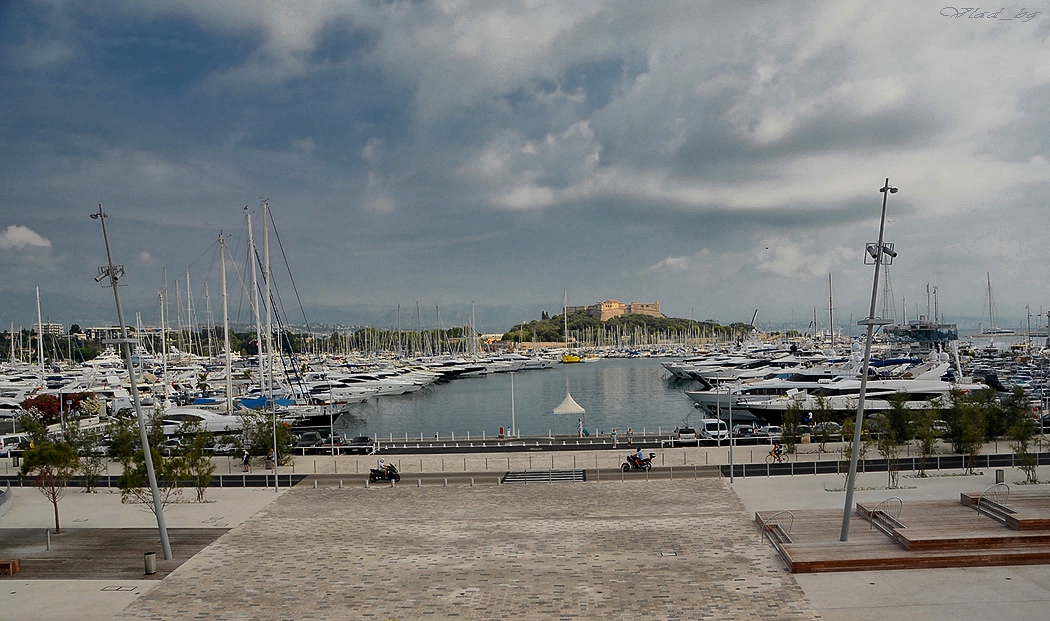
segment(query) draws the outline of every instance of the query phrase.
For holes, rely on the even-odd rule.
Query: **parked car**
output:
[[[732,433],[733,437],[738,438],[753,438],[757,436],[758,430],[751,424],[738,424],[733,426]]]
[[[204,451],[216,456],[223,456],[234,455],[239,451],[239,447],[237,444],[220,440],[213,441],[209,441],[205,446]]]
[[[694,428],[686,426],[675,427],[672,436],[672,441],[676,443],[681,442],[695,442],[698,438],[696,430]]]
[[[763,427],[759,428],[758,435],[764,439],[767,439],[771,441],[780,441],[782,438],[782,426],[768,425]]]
[[[156,448],[163,455],[169,457],[181,454],[182,452],[182,442],[177,438],[168,438]]]
[[[324,439],[319,432],[309,431],[301,434],[296,442],[294,446],[297,452],[305,453],[312,452],[324,443]]]
[[[842,429],[840,424],[833,421],[825,421],[815,424],[813,427],[813,434],[816,440],[822,437],[830,438],[841,437],[841,433]]]
[[[950,432],[950,428],[947,422],[943,420],[935,420],[931,426],[935,436],[940,437],[944,437],[948,436]]]
[[[359,436],[351,439],[344,449],[345,452],[352,454],[361,454],[366,455],[373,454],[377,449],[377,444],[370,436]]]

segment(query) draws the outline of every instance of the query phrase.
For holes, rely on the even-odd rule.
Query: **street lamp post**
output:
[[[115,266],[112,259],[106,226],[106,216],[100,203],[97,213],[91,214],[91,218],[101,221],[107,257],[107,265],[100,268],[96,281],[101,283],[104,279],[108,279],[113,291],[120,329],[120,339],[116,340],[120,344],[129,376],[130,389],[138,421],[141,443],[157,521],[164,558],[168,560],[173,558],[165,522],[162,503],[151,453],[145,419],[141,406],[140,397],[136,381],[128,336],[118,292],[118,280],[125,274],[123,266]]]
[[[857,411],[855,422],[849,472],[846,483],[846,495],[839,541],[848,541],[848,535],[862,432],[866,389],[870,360],[871,344],[875,326],[888,325],[891,321],[875,317],[877,292],[879,281],[880,265],[885,261],[888,266],[896,255],[892,244],[884,244],[884,235],[887,199],[889,194],[896,193],[898,189],[889,185],[889,178],[886,178],[885,184],[880,190],[883,194],[883,200],[878,241],[876,244],[866,244],[865,263],[870,256],[874,264],[874,277],[868,318],[857,323],[867,327]]]

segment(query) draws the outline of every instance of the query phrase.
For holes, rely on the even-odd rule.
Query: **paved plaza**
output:
[[[169,527],[230,529],[162,580],[91,577],[90,561],[81,580],[19,580],[18,576],[0,578],[0,606],[6,618],[33,619],[337,619],[410,619],[451,617],[477,619],[819,619],[837,621],[884,619],[1042,618],[1050,602],[1050,568],[1041,566],[791,575],[752,522],[756,510],[842,507],[841,475],[721,479],[717,478],[635,479],[603,478],[600,482],[511,485],[449,483],[448,487],[407,479],[397,486],[363,484],[364,476],[347,476],[341,489],[329,479],[316,488],[309,479],[292,490],[210,489],[208,503],[183,503],[166,512]],[[61,505],[66,528],[140,528],[154,524],[151,513],[121,505],[117,494],[84,494],[71,490]],[[891,492],[905,499],[951,498],[994,482],[992,471],[973,476],[949,473],[927,479],[901,478],[902,488]],[[47,527],[51,506],[34,489],[17,490],[14,508],[0,520],[0,528]],[[860,475],[856,499],[860,503],[887,496],[885,472]],[[1007,470],[1007,482],[1015,483],[1020,474]],[[869,528],[866,522],[854,518],[852,528]]]

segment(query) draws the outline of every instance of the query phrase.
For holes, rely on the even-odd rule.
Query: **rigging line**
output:
[[[271,220],[271,226],[272,226],[283,258],[296,299],[299,305],[300,310],[303,314],[304,322],[306,325],[308,332],[310,324],[302,304],[300,296],[292,276],[286,253],[285,253],[279,232],[277,229],[276,222],[272,217]]]
[[[197,262],[201,260],[211,249],[211,245],[209,243],[209,247],[204,250],[194,261],[187,265],[187,270],[197,264]]]

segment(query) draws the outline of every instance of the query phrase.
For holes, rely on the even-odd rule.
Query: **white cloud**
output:
[[[51,242],[34,231],[24,226],[14,225],[10,225],[2,232],[0,232],[0,250],[32,248],[51,248]]]
[[[688,257],[680,257],[668,257],[653,265],[645,269],[646,272],[651,272],[675,274],[679,274],[687,272],[690,267],[690,261]]]

